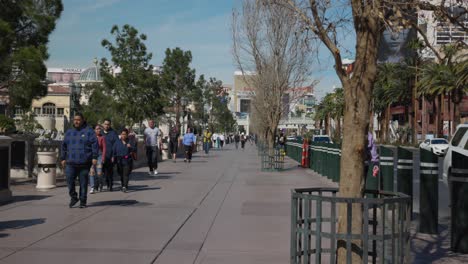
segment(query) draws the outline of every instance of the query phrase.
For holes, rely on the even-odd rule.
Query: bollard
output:
[[[424,149],[420,149],[420,211],[419,232],[430,234],[437,234],[438,218],[438,156],[429,151]]]
[[[413,192],[413,153],[406,149],[399,147],[397,149],[397,192],[401,192],[410,196],[412,201]],[[412,206],[411,207],[411,213],[412,211]]]
[[[464,254],[468,254],[468,210],[468,156],[460,153],[453,149],[452,154],[452,166],[449,177],[451,212],[451,251]]]
[[[388,191],[393,192],[394,190],[394,154],[392,149],[382,146],[380,146],[380,177],[382,188],[384,191]]]
[[[56,187],[56,172],[57,154],[54,150],[49,152],[37,152],[38,164],[39,172],[38,172],[36,189],[40,190],[44,190],[51,189]]]

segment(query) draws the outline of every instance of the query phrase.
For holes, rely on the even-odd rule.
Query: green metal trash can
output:
[[[430,234],[438,234],[438,156],[429,151],[424,149],[420,149],[420,213],[419,232]]]
[[[394,154],[393,150],[389,148],[384,146],[380,146],[380,179],[382,183],[382,188],[384,191],[388,191],[393,192],[394,190]]]
[[[464,254],[468,254],[468,156],[453,150],[452,153],[452,167],[449,176],[449,181],[451,201],[451,251]]]
[[[405,148],[398,147],[397,150],[398,159],[397,160],[397,192],[400,192],[409,195],[412,200],[413,194],[413,153]],[[411,211],[412,213],[412,206]]]

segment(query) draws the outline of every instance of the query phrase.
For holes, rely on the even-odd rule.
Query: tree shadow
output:
[[[450,219],[449,221],[448,217],[440,219],[440,223],[438,226],[438,234],[428,234],[416,233],[412,235],[411,240],[411,250],[413,257],[413,263],[422,264],[428,263],[432,263],[438,260],[446,259],[450,259],[454,261],[462,261],[459,263],[467,263],[468,259],[468,254],[461,254],[452,252],[450,248],[450,232],[449,225]]]
[[[1,221],[0,224],[0,231],[2,231],[12,229],[17,229],[26,228],[31,226],[45,223],[45,218],[37,218],[35,219],[13,220],[9,221]],[[9,234],[4,233],[0,233],[0,238],[3,237],[9,236]]]

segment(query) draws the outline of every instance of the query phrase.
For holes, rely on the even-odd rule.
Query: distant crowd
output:
[[[87,124],[83,115],[78,112],[73,118],[73,127],[67,130],[62,143],[60,160],[65,171],[70,199],[69,208],[73,207],[79,202],[79,208],[87,208],[88,185],[90,188],[90,194],[103,191],[105,185],[107,191],[114,192],[114,167],[116,167],[121,181],[120,191],[124,192],[128,191],[129,178],[132,171],[134,162],[137,158],[137,141],[136,134],[129,128],[125,128],[117,132],[112,127],[111,119],[105,119],[102,124],[97,124],[91,127]],[[159,128],[155,126],[154,120],[149,120],[148,125],[143,132],[144,142],[149,175],[154,176],[158,174],[158,158],[162,143],[162,134]],[[247,135],[240,133],[226,135],[222,133],[213,133],[208,129],[202,134],[203,148],[207,156],[211,148],[222,150],[225,144],[234,143],[237,150],[240,145],[243,151],[247,142],[253,143],[257,141],[255,135]],[[182,137],[176,126],[169,130],[168,138],[169,149],[173,162],[176,162],[178,148],[181,144],[184,149],[184,162],[191,163],[193,150],[197,143],[197,138],[190,127]],[[77,179],[79,180],[79,194],[77,193],[75,184]]]

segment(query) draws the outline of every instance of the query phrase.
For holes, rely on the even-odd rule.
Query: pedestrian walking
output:
[[[238,149],[239,144],[240,140],[240,136],[239,133],[236,133],[234,137],[234,140],[236,149]]]
[[[224,134],[221,134],[219,137],[221,150],[223,148],[225,140],[225,138]]]
[[[206,130],[203,135],[203,141],[205,153],[207,155],[209,154],[209,150],[211,146],[211,137],[212,135],[209,129],[206,129]]]
[[[194,144],[196,141],[194,134],[191,132],[191,128],[187,128],[187,132],[184,136],[183,138],[183,142],[185,150],[185,157],[184,162],[188,162],[187,161],[190,163],[192,158],[192,153]]]
[[[218,148],[217,143],[218,134],[214,132],[213,131],[212,140],[213,148],[216,149],[214,148]]]
[[[133,170],[133,166],[134,162],[132,161],[136,161],[138,157],[137,154],[137,140],[136,135],[133,130],[129,127],[127,127],[128,133],[128,138],[129,142],[132,146],[132,152],[130,153],[132,160],[130,167],[130,174],[131,174]]]
[[[105,139],[106,148],[105,157],[105,161],[103,165],[103,169],[108,191],[112,192],[113,190],[114,167],[112,152],[114,144],[119,140],[118,136],[115,130],[110,126],[112,125],[111,120],[107,118],[103,123],[103,135]]]
[[[176,155],[178,150],[179,140],[180,134],[176,126],[173,126],[169,133],[170,146],[170,150],[172,154],[172,158],[174,163],[176,162]]]
[[[244,134],[244,132],[242,132],[240,137],[241,147],[243,151],[245,149],[246,137]]]
[[[79,208],[86,208],[87,202],[88,174],[91,166],[96,166],[98,157],[98,140],[93,129],[89,128],[86,123],[82,114],[78,113],[73,117],[73,127],[67,130],[61,146],[61,164],[65,169],[67,183],[70,199],[69,207],[72,208],[80,200]],[[76,178],[78,178],[80,186],[79,195],[79,199],[75,187]]]
[[[105,162],[106,145],[104,136],[102,134],[102,127],[99,125],[95,125],[94,131],[98,141],[98,153],[97,164],[92,166],[91,167],[89,175],[90,181],[91,191],[90,189],[90,194],[94,194],[97,190],[98,192],[102,191],[104,182],[103,175],[103,165]]]
[[[114,144],[113,149],[113,153],[114,161],[117,165],[117,170],[121,180],[121,192],[127,192],[128,188],[129,176],[131,172],[131,169],[133,161],[132,154],[135,150],[134,151],[134,146],[130,142],[128,136],[129,131],[126,128],[121,131],[120,136],[120,140]]]
[[[144,131],[144,139],[145,143],[147,160],[149,169],[148,175],[158,175],[157,167],[158,169],[158,157],[159,151],[158,147],[161,143],[160,137],[161,135],[159,128],[155,127],[155,123],[154,120],[149,120],[149,126]]]

